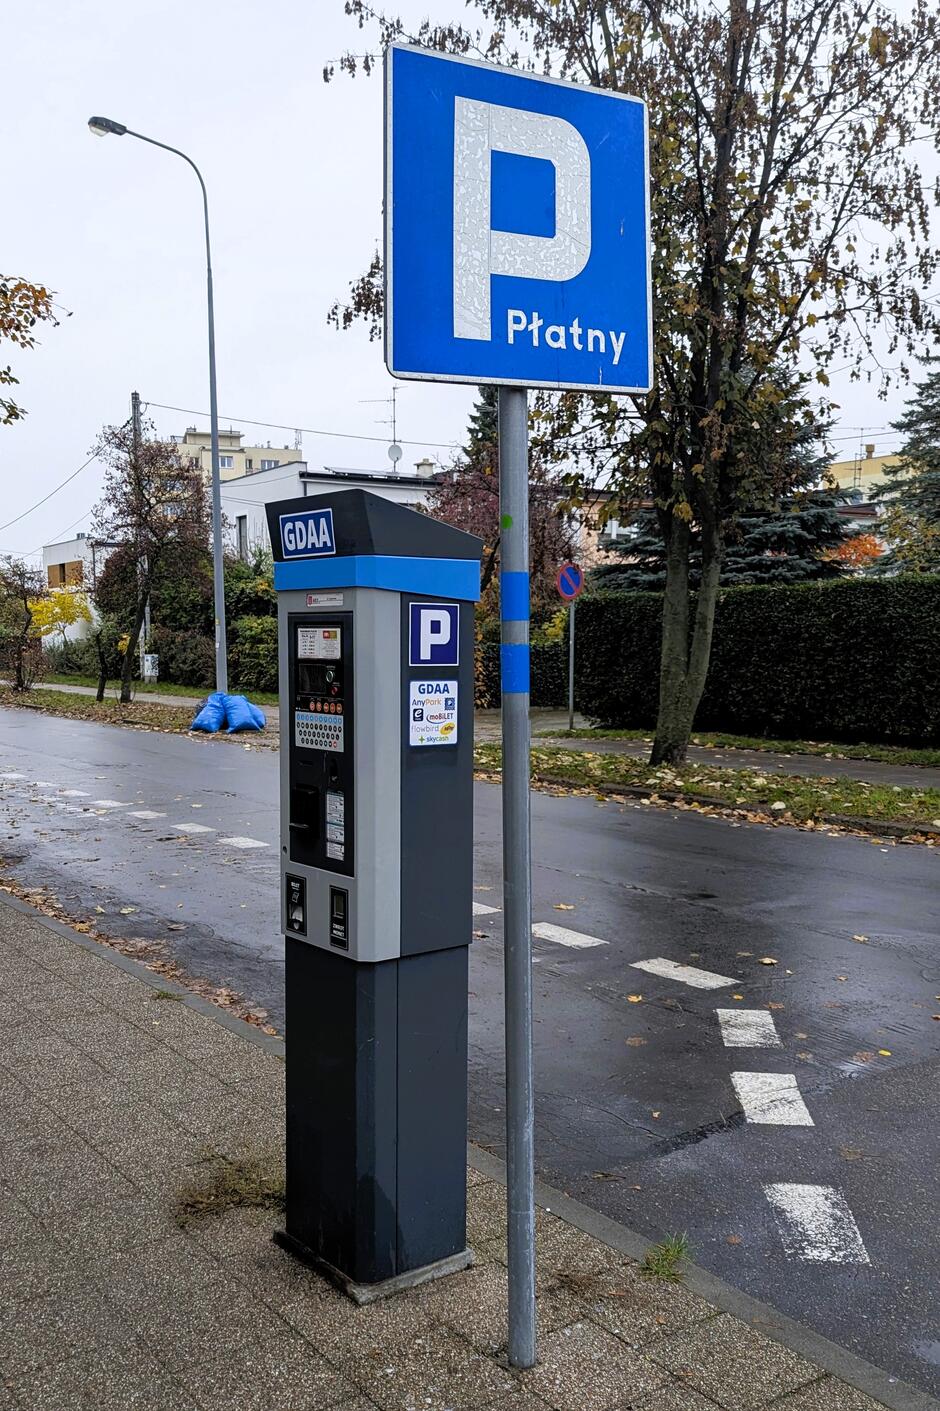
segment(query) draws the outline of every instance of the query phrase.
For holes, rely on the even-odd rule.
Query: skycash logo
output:
[[[284,560],[336,554],[332,509],[326,508],[280,515],[281,546]]]

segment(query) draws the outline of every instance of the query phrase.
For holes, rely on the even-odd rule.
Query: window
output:
[[[275,468],[281,463],[275,459],[261,459],[260,466],[262,471]]]
[[[253,459],[246,456],[245,463],[245,467],[246,471],[253,471]]]
[[[236,519],[237,545],[237,553],[239,558],[243,561],[247,561],[248,557],[248,538],[247,515],[239,515]]]
[[[219,460],[221,469],[232,469],[234,465],[234,459],[232,455],[220,455]]]

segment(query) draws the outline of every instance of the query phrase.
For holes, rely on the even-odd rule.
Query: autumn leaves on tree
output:
[[[601,476],[619,495],[623,518],[638,504],[651,503],[663,548],[665,577],[659,713],[653,760],[682,761],[708,670],[717,591],[738,517],[776,508],[792,489],[779,409],[785,401],[793,433],[829,416],[829,371],[848,366],[880,392],[935,340],[940,327],[935,307],[923,297],[940,259],[928,225],[935,193],[917,163],[918,143],[940,128],[940,27],[934,5],[915,0],[903,18],[872,0],[684,0],[476,0],[474,25],[425,23],[414,33],[362,0],[347,0],[346,11],[382,45],[399,37],[453,53],[466,53],[642,97],[649,105],[656,387],[646,397],[541,396],[536,404],[536,449],[562,457],[571,478],[586,488]],[[375,329],[382,318],[381,264],[377,257],[331,316],[340,327],[361,316]],[[351,54],[339,66],[351,74],[371,66]],[[877,339],[891,366],[875,357]],[[691,568],[701,563],[696,592]]]

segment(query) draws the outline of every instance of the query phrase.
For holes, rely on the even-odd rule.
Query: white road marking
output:
[[[114,809],[128,807],[124,802],[107,799],[98,799],[91,802],[90,807],[105,809]]]
[[[563,945],[572,948],[587,948],[608,945],[607,941],[549,923],[536,923],[532,928],[533,935],[539,939]]]
[[[716,1013],[721,1027],[721,1036],[726,1047],[781,1047],[781,1042],[775,1026],[772,1014],[765,1010],[747,1009],[717,1009]]]
[[[266,848],[270,845],[266,842],[243,836],[220,838],[219,840],[221,844],[245,850]]]
[[[498,914],[501,909],[474,901],[472,904],[473,915],[481,916]]]
[[[84,798],[88,797],[88,792],[76,789],[61,789],[59,792],[61,796],[68,798]]]
[[[22,780],[26,778],[25,774],[14,772],[7,772],[0,774],[1,779],[13,781]]]
[[[765,1186],[764,1191],[771,1205],[783,1246],[788,1257],[807,1261],[852,1264],[867,1264],[871,1262],[858,1227],[843,1193],[834,1187],[791,1183],[778,1183]]]
[[[56,788],[56,784],[52,781],[36,780],[38,781],[34,781],[34,787],[41,788]]]
[[[814,1122],[801,1096],[795,1075],[787,1074],[751,1072],[732,1072],[731,1078],[748,1122],[778,1125],[814,1126]]]
[[[129,815],[138,819],[146,821],[150,821],[166,817],[166,813],[149,810],[140,810],[138,811],[131,811]]]
[[[664,958],[652,958],[647,960],[631,963],[632,967],[665,978],[672,979],[698,989],[715,989],[738,983],[735,978],[723,976],[695,967],[679,964]]]
[[[214,832],[215,830],[208,826],[196,823],[183,823],[171,825],[175,830],[188,834],[202,834]]]

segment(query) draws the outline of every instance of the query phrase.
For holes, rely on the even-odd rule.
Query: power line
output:
[[[221,418],[232,423],[236,422],[246,425],[251,425],[318,436],[341,439],[349,439],[387,444],[387,437],[373,436],[355,433],[349,433],[277,423],[219,413]],[[188,415],[208,417],[209,413],[203,410],[191,409],[148,401],[146,406],[166,410],[170,410]],[[433,441],[405,440],[398,443],[423,447],[428,446],[452,450],[457,442],[442,443]]]
[[[0,526],[0,533],[22,520],[44,504],[74,479],[97,458],[97,453],[93,453],[86,462],[40,500],[19,515]]]

